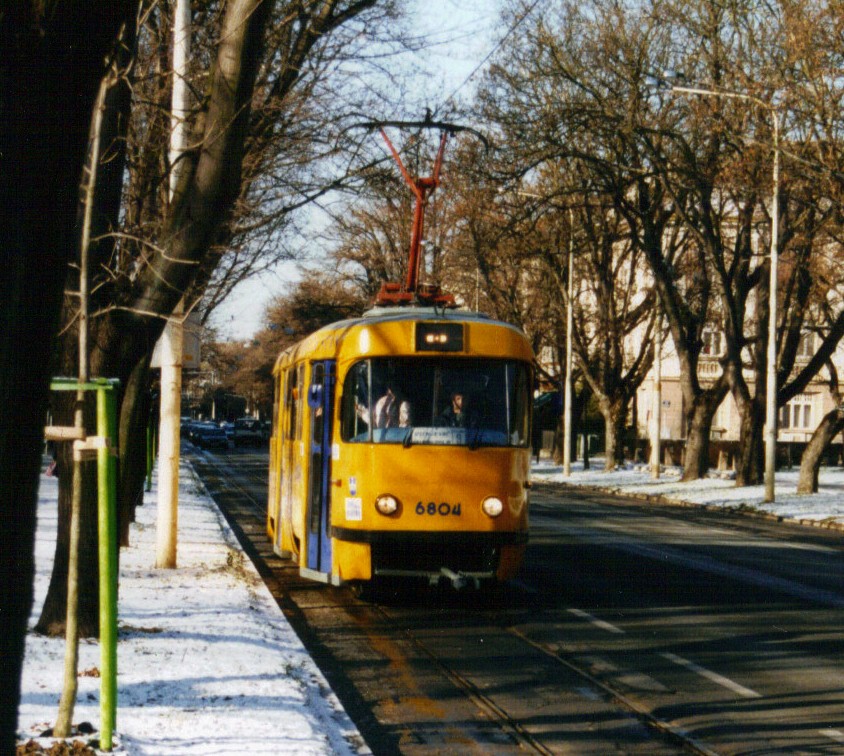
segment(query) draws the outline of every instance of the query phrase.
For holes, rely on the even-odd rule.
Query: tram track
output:
[[[433,649],[409,632],[396,630],[424,654],[443,676],[459,689],[481,710],[493,720],[521,746],[532,752],[548,755],[555,753],[535,739],[515,720],[489,697],[484,694],[465,676],[441,662]],[[199,455],[194,456],[193,461],[205,474],[212,469],[217,477],[226,480],[228,488],[237,492],[248,504],[249,513],[262,523],[265,503],[255,498],[248,489],[233,478],[230,465],[219,462],[215,456],[200,453],[202,461],[198,463]],[[262,572],[270,568],[266,560],[258,554],[255,544],[244,530],[242,521],[232,522],[233,513],[230,508],[218,501],[220,491],[209,491],[231,524],[236,526],[236,533],[243,544],[244,539],[248,539],[250,557],[261,560]],[[380,621],[373,624],[380,626],[395,625],[394,620],[384,608],[376,604],[365,603],[368,612],[376,615]],[[272,594],[286,612],[290,611],[289,595],[281,595],[270,586]],[[353,602],[364,604],[348,594],[347,599]],[[244,516],[242,511],[237,517]]]
[[[676,746],[679,752],[714,756],[718,753],[706,747],[672,724],[654,715],[648,706],[637,701],[629,695],[599,679],[574,661],[565,657],[560,650],[534,640],[518,627],[504,624],[499,626],[501,631],[512,636],[579,677],[587,684],[604,693],[607,699],[625,709],[647,727]],[[497,717],[502,726],[513,734],[521,744],[537,753],[548,754],[558,753],[538,740],[493,700],[480,691],[474,683],[456,669],[443,663],[433,648],[409,631],[404,631],[408,638],[439,667],[443,675],[449,679],[479,706]],[[376,610],[388,621],[395,623],[395,619],[385,607],[375,606]],[[492,612],[487,612],[487,618],[495,621],[496,615]]]
[[[291,564],[274,556],[264,534],[264,503],[255,490],[266,485],[266,466],[245,465],[198,451],[192,458],[197,472],[231,524],[285,614],[300,634],[375,753],[426,753],[440,750],[444,744],[432,741],[430,722],[421,721],[421,732],[413,724],[418,712],[400,713],[404,704],[424,709],[417,690],[399,690],[401,679],[389,681],[390,694],[375,694],[342,668],[347,651],[337,637],[337,621],[351,622],[351,633],[377,650],[390,646],[384,654],[389,671],[407,665],[409,676],[427,680],[428,675],[447,681],[451,689],[459,691],[482,724],[481,740],[466,752],[529,752],[542,754],[587,752],[564,746],[558,737],[550,742],[530,716],[511,711],[519,695],[465,672],[444,653],[435,628],[427,627],[423,633],[413,627],[415,614],[407,606],[359,601],[347,590],[314,585],[300,579]],[[472,627],[494,628],[502,635],[491,644],[507,649],[506,657],[530,660],[537,667],[536,653],[557,670],[541,673],[551,682],[560,676],[581,681],[574,688],[587,686],[592,692],[587,696],[615,709],[621,731],[634,719],[642,730],[633,736],[633,742],[609,749],[626,753],[713,753],[674,726],[654,715],[647,707],[594,675],[558,650],[528,636],[518,625],[502,621],[501,611],[476,607],[468,614],[456,606],[449,606],[445,616],[447,625],[450,612],[472,632]],[[506,735],[508,744],[487,733],[491,723]],[[449,736],[465,743],[466,733]],[[443,732],[455,731],[454,721]],[[469,727],[469,738],[480,731]],[[389,714],[377,711],[379,703]],[[449,708],[459,708],[449,699]]]

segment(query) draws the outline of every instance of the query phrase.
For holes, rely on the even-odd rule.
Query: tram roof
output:
[[[349,328],[353,326],[392,322],[409,321],[477,322],[505,327],[523,335],[522,329],[517,326],[481,313],[466,309],[447,309],[432,307],[409,307],[405,306],[389,307],[380,307],[376,306],[366,311],[359,317],[336,322],[327,325],[319,330],[326,331]]]
[[[514,325],[468,309],[447,309],[432,307],[410,307],[406,306],[390,307],[380,307],[376,306],[364,312],[361,316],[327,324],[297,343],[284,350],[279,356],[277,364],[287,355],[297,352],[305,343],[313,343],[314,338],[319,340],[321,334],[327,335],[339,330],[347,331],[356,327],[395,322],[418,321],[437,322],[473,322],[502,327],[524,336],[523,330]]]

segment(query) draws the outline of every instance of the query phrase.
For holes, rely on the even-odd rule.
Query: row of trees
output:
[[[548,348],[564,365],[567,259],[574,253],[574,344],[578,406],[593,402],[605,420],[608,466],[623,459],[622,435],[635,393],[652,366],[655,330],[670,338],[679,360],[688,431],[684,476],[694,480],[708,471],[711,419],[729,393],[741,416],[737,485],[761,482],[768,322],[774,117],[780,124],[778,328],[776,334],[777,406],[782,406],[820,376],[838,397],[837,373],[831,359],[844,331],[844,302],[839,263],[842,226],[842,80],[842,9],[837,2],[742,0],[558,3],[512,1],[505,8],[502,27],[509,29],[465,117],[483,125],[495,148],[466,139],[450,151],[442,189],[433,196],[427,217],[426,276],[460,295],[464,302],[522,326],[538,351]],[[400,178],[379,164],[364,189],[333,215],[330,273],[314,274],[325,290],[344,288],[367,301],[384,280],[402,280],[411,202]],[[843,427],[844,415],[837,409],[824,419],[806,458],[807,488],[817,487],[818,451]],[[718,374],[702,382],[699,369],[706,331],[724,334]],[[428,169],[434,144],[418,134],[405,145],[407,160],[423,175]],[[686,87],[703,87],[723,96],[698,96],[672,91],[664,71],[683,71]],[[807,331],[817,335],[818,350],[808,364],[796,362],[800,339]]]
[[[835,74],[841,64],[841,14],[837,3],[730,1],[621,3],[596,0],[576,6],[562,5],[523,22],[490,75],[480,97],[480,111],[500,130],[508,161],[550,205],[571,207],[570,228],[576,255],[576,276],[589,294],[578,299],[575,349],[585,386],[595,395],[611,437],[652,360],[651,332],[663,317],[681,365],[681,385],[688,413],[685,479],[700,477],[708,467],[708,442],[713,415],[728,391],[741,414],[737,485],[761,481],[770,258],[764,254],[770,239],[774,117],[781,123],[778,146],[784,161],[778,196],[780,209],[777,356],[778,406],[800,393],[825,365],[838,393],[830,357],[841,337],[844,314],[839,267],[841,219],[841,82]],[[705,330],[723,332],[725,348],[717,378],[702,385],[698,370]],[[665,86],[665,70],[683,71],[687,82],[720,93],[739,93],[750,98],[681,95]],[[794,363],[800,338],[806,330],[820,334],[822,343],[814,359],[799,371]],[[546,253],[547,269],[556,280],[565,269]],[[603,320],[583,309],[596,303]],[[513,3],[513,18],[525,12],[523,4]],[[839,413],[827,420],[840,428]]]
[[[782,155],[777,403],[784,404],[824,368],[834,383],[830,357],[844,329],[839,285],[840,177],[842,10],[836,0],[684,0],[545,2],[507,0],[501,25],[506,31],[470,109],[460,115],[482,125],[494,148],[468,139],[451,148],[443,189],[434,194],[427,217],[426,278],[459,294],[464,302],[522,326],[538,352],[548,347],[563,365],[568,254],[575,253],[575,349],[579,404],[591,397],[606,421],[610,465],[618,460],[628,407],[653,358],[650,334],[666,328],[680,359],[689,431],[686,478],[705,473],[711,416],[729,391],[743,416],[738,484],[759,480],[768,304],[766,247],[771,225],[772,111],[780,117]],[[23,640],[31,599],[33,533],[41,437],[49,374],[75,372],[78,270],[66,268],[79,249],[79,181],[92,134],[103,157],[93,195],[91,373],[121,379],[120,523],[123,540],[143,483],[139,433],[148,415],[149,355],[168,315],[182,299],[207,314],[242,277],[289,254],[296,230],[294,210],[334,190],[356,190],[326,233],[333,257],[277,303],[258,341],[270,355],[323,322],[359,313],[384,280],[403,280],[410,216],[409,193],[374,140],[348,128],[364,113],[390,113],[404,88],[386,77],[383,57],[416,43],[402,33],[397,3],[386,0],[210,0],[193,4],[197,32],[190,83],[197,99],[189,120],[192,137],[175,194],[169,198],[169,3],[44,4],[33,0],[0,11],[0,203],[9,219],[0,226],[4,262],[0,303],[8,326],[0,335],[0,384],[5,396],[22,398],[3,405],[0,501],[11,527],[4,532],[2,604],[10,630],[2,639],[1,749],[13,746]],[[61,475],[59,540],[54,577],[38,628],[59,633],[63,627],[70,475]],[[719,97],[681,97],[653,85],[666,69],[683,70],[691,83],[752,96],[761,105]],[[83,506],[82,596],[97,596],[92,495]],[[718,378],[702,385],[697,370],[706,329],[723,331],[726,346]],[[434,145],[414,134],[402,150],[412,171],[427,174]],[[796,343],[807,329],[821,334],[824,346],[805,369],[795,370]],[[82,602],[82,633],[96,634],[94,607]],[[57,350],[47,339],[63,321]],[[102,126],[91,131],[95,109]]]
[[[0,752],[13,752],[24,636],[32,599],[34,514],[50,374],[76,374],[81,219],[90,216],[90,374],[120,379],[120,528],[123,541],[142,487],[142,431],[148,416],[149,357],[168,316],[182,300],[190,310],[205,296],[208,311],[238,280],[289,253],[284,241],[294,210],[334,187],[353,180],[346,169],[355,146],[342,130],[351,113],[393,107],[385,94],[402,90],[399,81],[388,87],[383,59],[418,43],[404,33],[397,4],[389,0],[210,0],[192,3],[195,33],[189,84],[196,98],[188,122],[191,136],[172,198],[168,192],[170,109],[170,3],[140,1],[74,3],[21,0],[0,10],[0,198],[4,216],[0,238],[3,260],[0,297],[4,326],[0,342],[0,385],[3,389],[0,506],[8,523],[1,552],[3,632],[0,648]],[[62,633],[65,616],[70,491],[69,450],[60,452],[60,522],[54,574],[37,628]],[[96,635],[95,491],[88,489],[81,512],[79,631],[84,635]],[[52,403],[55,423],[66,424],[73,407]],[[102,157],[83,171],[88,154]]]

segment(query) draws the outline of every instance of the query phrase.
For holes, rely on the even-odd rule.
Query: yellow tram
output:
[[[447,580],[456,585],[508,579],[518,570],[527,541],[533,353],[520,329],[476,313],[429,307],[374,307],[361,317],[326,326],[279,355],[274,371],[276,397],[271,441],[267,531],[278,554],[295,560],[303,576],[337,585],[391,576]]]

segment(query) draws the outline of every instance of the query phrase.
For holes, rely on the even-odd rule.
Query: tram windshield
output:
[[[480,359],[373,358],[353,364],[345,379],[342,398],[342,438],[348,442],[389,443],[468,446],[472,448],[483,446],[527,446],[529,439],[529,369],[527,364],[510,360]]]

